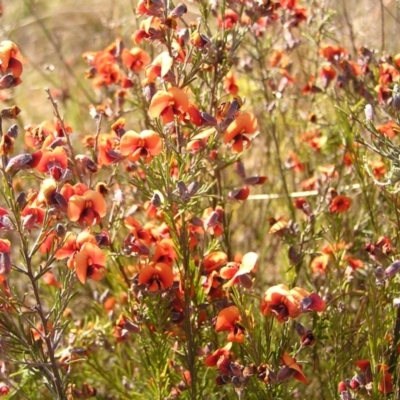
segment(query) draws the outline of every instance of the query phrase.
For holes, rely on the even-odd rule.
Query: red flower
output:
[[[322,46],[319,50],[319,55],[324,58],[331,62],[337,61],[342,58],[348,55],[347,50],[339,46],[324,45],[326,46]]]
[[[334,68],[331,64],[327,64],[322,67],[320,73],[320,77],[322,81],[322,84],[323,88],[327,88],[331,81],[335,78],[337,74],[335,69]]]
[[[81,248],[80,251],[73,255],[72,261],[72,266],[75,270],[78,278],[80,282],[84,284],[87,278],[90,278],[97,281],[102,279],[106,272],[105,264],[106,262],[106,254],[96,245],[87,241]]]
[[[3,283],[11,270],[11,266],[10,247],[10,243],[8,240],[4,239],[0,239],[0,283]]]
[[[239,19],[239,15],[234,11],[230,9],[226,9],[223,17],[218,17],[218,22],[217,20],[218,25],[220,28],[229,29],[233,28],[235,26]]]
[[[42,150],[42,155],[40,160],[36,167],[37,170],[42,173],[47,173],[51,175],[55,180],[59,180],[64,172],[68,166],[68,157],[66,152],[63,147],[58,146],[54,150],[48,149]]]
[[[23,71],[23,67],[18,54],[19,50],[16,44],[8,40],[0,42],[0,68],[2,73],[2,77],[0,79],[0,88],[5,89],[19,85],[23,81],[21,81],[20,77]]]
[[[228,199],[233,200],[246,200],[248,197],[250,193],[250,189],[246,186],[244,186],[244,187],[240,189],[234,190],[228,193]]]
[[[148,54],[142,49],[138,47],[135,47],[130,50],[124,48],[121,53],[121,59],[125,66],[133,71],[137,73],[141,71],[145,66],[149,64],[150,58]]]
[[[241,283],[244,287],[248,288],[252,288],[252,283],[249,274],[254,268],[256,264],[258,258],[257,254],[253,252],[249,252],[243,256],[241,263],[230,263],[225,267],[221,268],[220,274],[222,278],[230,280],[222,286],[225,288]]]
[[[388,137],[389,139],[393,139],[400,131],[400,126],[396,123],[394,121],[390,121],[382,125],[376,127],[377,131],[383,135]]]
[[[224,309],[218,315],[215,328],[216,332],[229,331],[227,340],[230,342],[234,342],[241,343],[244,341],[244,329],[239,323],[241,319],[238,308],[235,306],[231,306]]]
[[[227,263],[228,256],[223,252],[221,251],[217,251],[215,252],[210,253],[203,258],[202,265],[204,271],[207,275],[209,274],[213,271],[218,269]]]
[[[333,198],[329,207],[329,211],[332,213],[342,213],[347,211],[350,207],[352,202],[350,198],[346,196],[337,196]]]
[[[155,83],[156,78],[160,77],[165,79],[170,72],[174,62],[174,59],[166,52],[162,52],[153,60],[151,64],[147,66],[145,71],[146,77],[145,84]]]
[[[298,317],[301,313],[301,309],[300,304],[298,300],[289,289],[286,285],[280,284],[268,289],[265,293],[263,297],[261,305],[261,309],[262,313],[266,316],[272,314],[276,316],[277,320],[281,323],[285,322],[289,318],[294,318]]]
[[[129,155],[129,161],[135,162],[139,160],[139,158],[143,158],[145,163],[150,162],[153,156],[160,154],[162,150],[162,144],[161,139],[157,133],[151,130],[144,130],[139,134],[134,131],[130,130],[125,133],[122,137],[120,143],[120,150],[122,155],[125,156]]]
[[[327,268],[330,258],[331,257],[327,254],[323,254],[314,258],[311,263],[311,268],[314,273],[326,273]]]
[[[310,311],[323,311],[325,308],[325,302],[315,293],[311,294],[305,290],[299,287],[296,287],[290,290],[286,285],[280,284],[268,289],[264,294],[261,305],[261,310],[264,316],[271,314],[275,316],[280,323],[284,322],[289,318],[296,318],[302,313]]]
[[[99,193],[93,190],[87,190],[82,196],[74,195],[69,199],[68,204],[68,217],[71,221],[76,222],[90,226],[95,223],[99,223],[101,218],[103,218],[106,214],[106,204],[103,196]]]
[[[106,165],[110,165],[121,161],[123,157],[119,149],[120,139],[116,135],[110,134],[101,134],[98,145],[98,162],[100,166]]]
[[[245,135],[252,135],[257,132],[258,128],[257,120],[253,114],[246,112],[239,115],[228,127],[224,135],[224,143],[234,142],[232,146],[232,150],[235,154],[243,151],[243,149],[250,147],[250,139]]]
[[[164,263],[158,263],[154,265],[146,265],[139,271],[138,280],[138,285],[147,285],[148,290],[153,291],[165,290],[171,288],[173,284],[174,280],[174,276],[173,272],[172,267]]]
[[[237,85],[236,77],[235,76],[232,71],[231,71],[227,73],[227,74],[224,81],[224,87],[226,92],[234,96],[236,96],[239,90],[239,88]]]
[[[164,124],[174,121],[174,117],[183,118],[183,114],[184,114],[188,111],[189,101],[187,95],[183,90],[176,87],[172,87],[165,91],[158,91],[153,97],[150,104],[149,109],[149,115],[153,118],[161,117]]]
[[[305,383],[309,383],[308,379],[307,379],[302,370],[302,366],[297,363],[295,358],[292,358],[289,354],[285,352],[282,357],[282,363],[284,364],[284,368],[280,371],[277,377],[278,381],[283,381],[287,379],[292,376],[299,381]]]
[[[91,234],[87,231],[83,231],[77,235],[73,232],[67,232],[63,243],[62,247],[55,252],[55,258],[59,260],[72,256],[75,252],[79,251],[84,244],[87,243],[97,244],[96,238]]]
[[[29,230],[40,227],[43,223],[45,215],[45,210],[41,208],[37,207],[25,207],[23,211],[22,210],[21,215],[23,218],[23,225],[25,229]]]
[[[205,363],[206,367],[212,367],[217,366],[218,361],[222,358],[224,358],[229,359],[231,354],[230,350],[232,346],[232,342],[229,342],[227,345],[222,348],[219,348],[206,358]]]
[[[156,244],[154,253],[153,260],[156,264],[160,262],[168,265],[172,267],[174,260],[177,259],[177,255],[175,249],[174,244],[172,239],[166,238],[167,239],[163,239]]]

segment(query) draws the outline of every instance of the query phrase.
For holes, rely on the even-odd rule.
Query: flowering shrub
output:
[[[42,122],[19,126],[19,113],[32,114],[13,104],[0,110],[1,199],[0,204],[0,396],[11,398],[63,399],[200,399],[207,398],[272,399],[310,398],[314,399],[399,398],[400,302],[398,296],[398,171],[400,167],[397,137],[400,130],[400,55],[382,55],[363,46],[356,53],[329,40],[330,15],[323,16],[321,5],[294,0],[177,4],[155,0],[138,0],[135,13],[139,18],[138,26],[131,24],[131,38],[118,37],[103,49],[86,49],[83,55],[87,68],[85,75],[98,99],[85,110],[93,131],[80,133],[67,123],[53,90],[45,90],[54,115]],[[24,61],[17,44],[7,39],[0,43],[0,88],[11,93],[17,85],[30,85],[23,75]],[[202,15],[196,21],[187,16],[189,5]]]

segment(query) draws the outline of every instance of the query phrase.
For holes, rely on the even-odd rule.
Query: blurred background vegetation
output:
[[[97,101],[98,97],[91,87],[91,82],[85,79],[84,72],[86,68],[82,55],[85,51],[96,51],[104,48],[117,37],[124,38],[127,46],[131,45],[129,39],[136,24],[135,10],[136,0],[87,0],[83,2],[76,0],[3,0],[3,14],[0,20],[1,40],[10,39],[17,43],[26,61],[23,79],[30,84],[18,86],[14,92],[15,100],[24,112],[20,116],[20,122],[38,123],[49,118],[52,112],[50,104],[47,100],[43,88],[47,86],[57,91],[59,99],[63,100],[63,107],[67,121],[78,131],[93,129],[93,124],[87,117],[88,105]],[[319,0],[307,2],[300,1],[300,5],[310,3],[310,7],[321,7],[332,10],[335,15],[330,39],[355,52],[359,46],[364,45],[370,48],[395,53],[400,51],[398,36],[400,20],[400,12],[393,0]],[[187,20],[196,19],[199,15],[196,2],[188,2],[189,12]],[[36,120],[27,120],[28,115]],[[32,107],[35,112],[29,112]]]

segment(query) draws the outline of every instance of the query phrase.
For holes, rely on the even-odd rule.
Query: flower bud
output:
[[[296,333],[300,336],[303,336],[305,334],[306,330],[304,326],[300,323],[296,322],[295,325],[295,329]]]
[[[374,112],[373,108],[371,104],[366,104],[364,111],[365,112],[365,116],[368,121],[373,121],[374,119]]]
[[[170,16],[171,17],[175,18],[179,18],[183,16],[183,15],[187,13],[187,7],[184,3],[180,3],[171,11]]]
[[[162,203],[162,201],[160,195],[158,193],[154,193],[151,199],[151,204],[156,208],[160,207]]]
[[[246,177],[245,168],[243,162],[240,161],[240,160],[235,163],[235,170],[238,175],[243,179],[247,178]]]
[[[0,255],[0,275],[8,275],[11,270],[11,262],[10,253],[8,252],[1,252]]]
[[[184,182],[182,181],[178,181],[177,186],[179,195],[182,201],[187,202],[190,200],[190,196],[188,192],[188,190]]]
[[[339,381],[338,388],[339,393],[341,393],[348,390],[347,389],[345,382],[341,381],[340,383]]]
[[[61,224],[57,224],[55,230],[58,237],[63,238],[65,236],[66,232],[66,228]]]
[[[385,275],[387,278],[391,278],[395,276],[400,270],[400,261],[397,261],[393,263],[384,271]]]
[[[150,102],[157,91],[156,87],[154,83],[147,83],[143,88],[143,94],[147,102],[151,103]]]
[[[18,135],[19,131],[18,125],[14,124],[8,129],[7,134],[8,135],[14,139],[16,139]]]
[[[393,96],[393,100],[392,104],[395,111],[398,112],[400,111],[400,94],[396,94]]]
[[[199,182],[195,181],[188,186],[187,191],[190,197],[195,195],[197,192],[200,186]]]
[[[377,280],[383,280],[385,277],[385,272],[382,267],[378,266],[380,267],[377,267],[374,273]]]

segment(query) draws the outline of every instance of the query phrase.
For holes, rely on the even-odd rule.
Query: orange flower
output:
[[[0,141],[0,155],[12,155],[12,154],[14,150],[14,138],[9,135],[5,133],[4,133]]]
[[[383,135],[388,137],[390,139],[394,138],[400,131],[400,126],[396,123],[394,121],[390,121],[382,125],[376,127],[377,131]]]
[[[187,113],[185,117],[185,122],[190,122],[199,127],[203,126],[207,122],[205,118],[203,118],[202,114],[199,109],[194,103],[190,102],[189,101],[188,109]]]
[[[369,372],[371,371],[370,362],[369,360],[364,359],[362,360],[357,360],[355,363],[357,367],[361,369],[361,371],[365,372]]]
[[[209,297],[214,299],[218,298],[222,298],[224,296],[224,292],[221,289],[222,284],[222,280],[219,275],[217,271],[213,270],[207,277],[203,277],[202,284],[204,291]]]
[[[82,183],[78,183],[73,186],[68,183],[66,183],[60,190],[60,194],[68,201],[74,195],[78,195],[82,196],[85,192],[89,190],[87,186],[86,185]]]
[[[378,386],[379,393],[388,394],[393,392],[393,385],[392,374],[388,372],[389,368],[387,365],[383,364],[379,364],[378,367],[379,372],[383,375],[380,380]]]
[[[350,257],[346,255],[344,256],[344,260],[346,260],[348,264],[353,270],[361,268],[364,268],[364,264],[362,260]]]
[[[301,313],[300,303],[291,292],[287,286],[282,284],[280,284],[270,288],[266,291],[262,300],[261,307],[262,314],[265,316],[272,314],[276,316],[277,320],[281,323],[285,322],[289,318],[294,318],[298,317]]]
[[[112,134],[101,134],[98,145],[98,164],[101,166],[106,165],[110,165],[117,162],[121,161],[122,155],[119,149],[120,139],[116,136]]]
[[[53,273],[54,272],[48,271],[43,275],[42,279],[45,284],[51,286],[58,288],[61,288],[62,286],[61,282],[58,281]]]
[[[0,79],[0,88],[4,89],[16,86],[22,82],[20,78],[23,71],[23,67],[18,54],[19,50],[16,44],[11,41],[7,40],[0,43],[0,68],[2,73],[2,77]]]
[[[330,258],[331,257],[327,254],[323,254],[314,258],[311,263],[311,268],[314,273],[326,273],[326,271]]]
[[[328,61],[333,62],[338,60],[348,55],[347,50],[339,46],[324,45],[326,46],[322,46],[319,50],[319,55],[322,57],[327,59]]]
[[[386,62],[383,63],[379,65],[379,83],[382,84],[387,84],[398,81],[399,73],[397,69],[392,65]]]
[[[373,161],[375,162],[371,162],[370,164],[373,174],[376,179],[378,179],[385,175],[387,171],[386,168],[386,167],[383,161]]]
[[[252,283],[251,279],[249,275],[254,268],[256,264],[258,258],[257,254],[253,252],[249,252],[243,256],[241,263],[230,263],[225,267],[221,268],[220,274],[222,278],[230,280],[222,286],[225,288],[241,283],[244,287],[248,288],[252,288]]]
[[[170,72],[174,62],[174,59],[170,56],[168,52],[162,52],[152,61],[150,65],[147,66],[145,72],[146,76],[146,80],[143,82],[146,84],[154,83],[157,77],[165,78]]]
[[[142,227],[141,223],[131,216],[130,216],[126,218],[125,217],[124,223],[127,228],[130,229],[130,234],[131,234],[137,239],[138,239],[143,242],[148,246],[152,243],[153,239],[149,230]]]
[[[106,204],[103,196],[99,193],[93,190],[88,190],[81,196],[77,195],[73,195],[69,200],[68,205],[68,217],[71,221],[76,222],[90,226],[95,223],[99,223],[101,218],[103,218],[106,214]]]
[[[286,233],[289,221],[287,217],[283,216],[281,216],[276,219],[272,217],[268,221],[270,225],[269,234],[275,234],[281,237],[283,237]]]
[[[293,9],[297,6],[298,0],[280,0],[280,4],[282,8],[289,9]]]
[[[286,68],[289,66],[290,60],[290,56],[280,49],[274,50],[269,59],[269,63],[270,67],[277,67]]]
[[[330,83],[336,76],[336,71],[332,65],[330,64],[328,64],[323,66],[320,72],[320,77],[322,81],[322,84],[323,88],[327,88]]]
[[[218,25],[220,28],[229,29],[233,28],[235,26],[239,19],[239,15],[234,11],[230,9],[226,9],[223,17],[219,16],[217,21]]]
[[[243,343],[244,339],[244,328],[238,323],[241,320],[238,308],[235,306],[231,306],[222,310],[218,315],[215,328],[216,332],[229,331],[227,340],[230,342]]]
[[[244,186],[244,187],[240,189],[234,190],[228,193],[228,199],[233,200],[245,200],[248,198],[250,191],[249,187],[248,186]]]
[[[149,55],[145,51],[138,47],[135,47],[130,50],[124,48],[121,53],[121,59],[124,65],[128,68],[137,73],[141,71],[145,66],[149,64],[150,60]]]
[[[176,87],[172,87],[165,91],[158,91],[153,97],[150,104],[149,109],[149,115],[153,118],[161,117],[164,124],[174,121],[174,117],[183,118],[183,114],[187,112],[188,110],[189,103],[187,95],[184,91]]]
[[[258,126],[257,121],[254,115],[250,113],[246,112],[239,115],[228,127],[224,135],[224,143],[234,142],[232,146],[232,152],[237,153],[242,152],[244,148],[248,148],[250,144],[250,140],[246,135],[252,135],[258,130]]]
[[[106,50],[99,52],[94,56],[93,65],[95,68],[97,76],[94,82],[94,87],[106,86],[114,84],[120,82],[120,71],[119,67],[116,63],[115,56]]]
[[[220,206],[216,206],[215,211],[212,207],[206,209],[203,214],[204,222],[204,227],[209,234],[217,237],[222,235],[223,233],[224,210]]]
[[[97,281],[102,279],[106,272],[105,264],[106,262],[106,254],[96,245],[92,243],[87,242],[81,247],[80,251],[74,254],[71,265],[75,270],[78,278],[81,283],[84,284],[87,278],[90,278]]]
[[[297,172],[300,172],[304,170],[305,168],[304,164],[300,162],[299,158],[296,153],[292,152],[294,151],[289,151],[288,155],[285,161],[285,165],[287,169],[288,168],[292,169]]]
[[[347,211],[350,207],[352,202],[350,198],[346,196],[337,196],[333,198],[329,207],[329,211],[332,213],[342,213]]]
[[[231,354],[230,350],[232,346],[232,342],[229,342],[227,345],[222,348],[219,348],[206,358],[205,363],[206,367],[212,367],[217,366],[218,361],[222,358],[226,358],[229,359],[231,355]]]
[[[261,310],[264,316],[271,314],[275,315],[275,316],[280,323],[284,322],[289,318],[297,318],[301,313],[311,311],[323,311],[325,308],[325,302],[315,293],[311,294],[305,290],[299,287],[296,287],[290,290],[286,285],[280,284],[268,289],[264,294],[261,305]]]
[[[292,358],[289,354],[285,352],[282,357],[282,362],[284,365],[283,369],[279,372],[277,378],[280,382],[285,380],[292,376],[299,381],[305,383],[309,383],[308,379],[307,379],[302,370],[302,366],[297,363],[295,358]]]
[[[144,39],[152,40],[152,38],[160,34],[161,20],[156,16],[151,16],[141,21],[140,25],[140,29],[132,34],[132,41],[136,44],[138,44]],[[147,14],[147,9],[144,3],[146,2],[141,0],[138,4],[137,11],[137,15],[141,15]]]
[[[174,260],[178,258],[177,257],[174,246],[173,240],[168,238],[165,238],[158,242],[155,247],[155,251],[154,253],[153,260],[156,264],[160,262],[168,265],[172,267]]]
[[[213,271],[218,269],[227,263],[228,258],[226,254],[224,252],[220,251],[210,253],[204,257],[202,263],[202,267],[205,273],[209,274]]]
[[[79,251],[84,244],[87,243],[97,244],[96,237],[86,231],[82,231],[77,235],[73,232],[68,232],[66,233],[64,242],[61,248],[55,252],[55,258],[59,260],[72,256],[75,252]]]
[[[50,174],[55,180],[59,180],[68,166],[68,157],[66,152],[63,147],[58,146],[54,150],[48,149],[44,149],[42,152],[42,156],[36,168],[38,172]]]
[[[138,280],[138,285],[147,285],[148,290],[153,291],[165,290],[170,288],[173,284],[174,280],[174,276],[172,268],[168,265],[164,263],[158,263],[154,265],[147,265],[139,271]]]
[[[0,283],[3,283],[7,276],[11,270],[10,246],[10,242],[8,240],[4,239],[0,239]]]
[[[42,145],[48,136],[53,136],[54,125],[49,121],[45,121],[38,125],[29,125],[25,127],[25,133],[24,140],[27,147],[34,148]]]
[[[122,137],[120,143],[120,150],[122,155],[125,156],[130,155],[129,158],[130,161],[135,162],[141,158],[143,158],[145,163],[151,162],[152,157],[158,155],[162,150],[162,143],[160,138],[158,134],[151,130],[144,130],[139,134],[134,131],[130,130],[125,133]]]
[[[190,141],[187,145],[187,150],[195,154],[196,153],[201,150],[206,148],[207,146],[208,141],[211,136],[216,133],[216,132],[215,128],[209,128],[192,137]]]
[[[35,207],[25,207],[23,211],[22,210],[21,215],[23,218],[23,225],[25,229],[30,230],[36,228],[37,228],[42,225],[44,220],[45,214],[45,210],[41,208]]]
[[[224,87],[226,92],[229,93],[234,96],[238,94],[239,88],[237,85],[236,77],[235,76],[232,71],[229,71],[226,76],[224,82]]]

